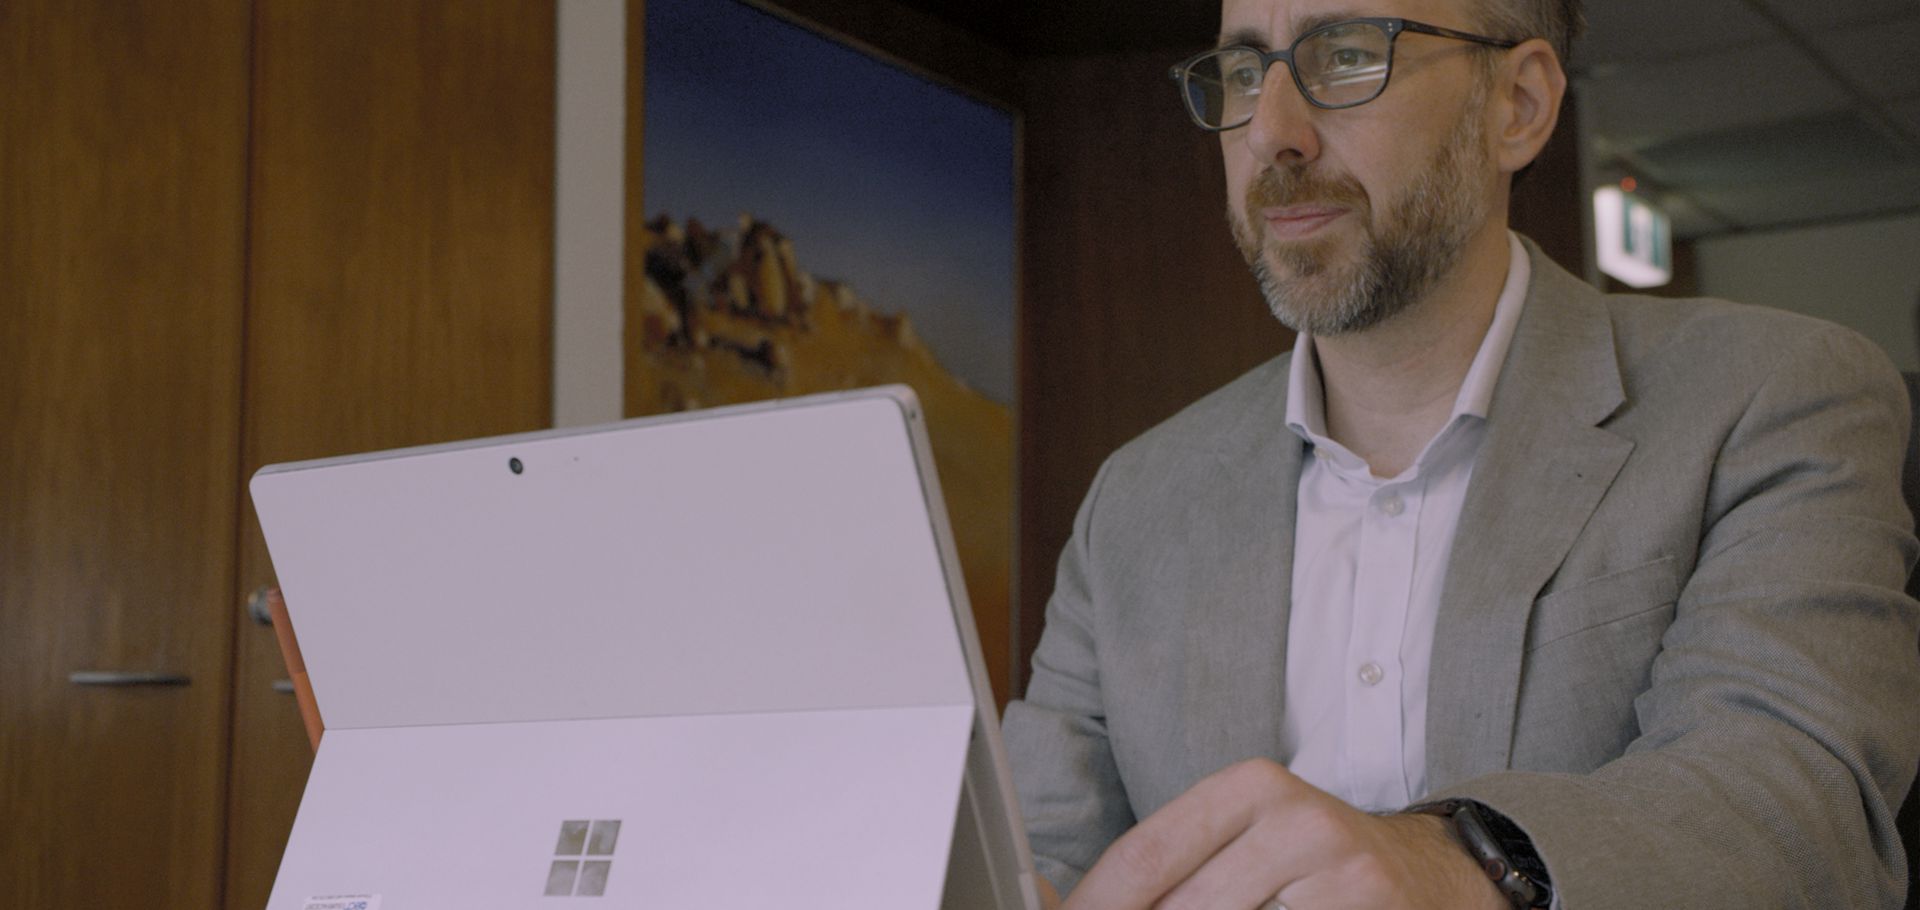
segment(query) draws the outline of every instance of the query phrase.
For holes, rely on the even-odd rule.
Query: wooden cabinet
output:
[[[263,463],[538,428],[550,422],[554,19],[551,0],[308,3],[250,0],[6,0],[0,3],[0,442],[0,895],[8,908],[256,908],[263,905],[306,773],[308,749],[290,698],[271,688],[282,675],[271,632],[244,619],[245,593],[272,580],[243,484]],[[184,685],[78,686],[69,678],[77,670],[182,676]]]
[[[219,896],[237,514],[244,255],[248,11],[243,0],[199,3],[192,15],[178,15],[167,2],[68,5],[58,0],[7,0],[0,10],[0,310],[0,693],[0,902],[18,908],[211,907]],[[69,675],[81,672],[170,675],[185,685],[77,686]]]
[[[551,0],[434,1],[407,3],[261,2],[256,19],[244,463],[247,474],[269,463],[536,429],[550,424],[554,23]],[[285,673],[270,629],[248,626],[237,646],[227,910],[254,910],[266,900],[309,765],[309,745],[288,697],[271,688]],[[239,550],[243,586],[269,584],[272,570],[251,508],[247,508]]]

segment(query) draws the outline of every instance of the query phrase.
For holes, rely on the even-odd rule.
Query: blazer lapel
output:
[[[1259,406],[1250,410],[1214,457],[1218,479],[1195,499],[1187,521],[1189,562],[1186,589],[1185,679],[1182,700],[1186,714],[1183,764],[1187,784],[1228,764],[1251,757],[1278,757],[1284,688],[1297,485],[1305,443],[1285,426],[1286,374],[1284,359]]]
[[[1597,291],[1559,268],[1528,242],[1532,271],[1530,291],[1490,407],[1487,430],[1464,506],[1437,617],[1426,726],[1428,790],[1438,790],[1476,776],[1504,769],[1509,760],[1528,618],[1536,596],[1559,566],[1631,451],[1632,442],[1598,427],[1624,400],[1610,319]]]

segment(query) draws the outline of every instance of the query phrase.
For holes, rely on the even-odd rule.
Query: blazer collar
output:
[[[1526,240],[1532,275],[1528,298],[1496,387],[1439,609],[1427,715],[1428,791],[1507,767],[1527,621],[1533,599],[1560,563],[1632,448],[1632,443],[1597,427],[1625,401],[1610,318],[1599,293],[1555,264]],[[1262,532],[1188,543],[1193,556],[1186,593],[1191,607],[1185,647],[1185,769],[1191,779],[1243,758],[1279,755],[1290,602],[1297,485],[1306,445],[1284,426],[1288,354],[1266,365],[1252,402],[1209,447],[1222,481],[1195,498],[1189,526],[1260,528]],[[1271,705],[1271,711],[1228,712],[1225,706]]]
[[[1214,439],[1209,466],[1215,479],[1201,488],[1189,505],[1186,580],[1184,590],[1186,634],[1182,652],[1184,739],[1180,744],[1181,787],[1233,762],[1253,757],[1277,757],[1280,744],[1279,705],[1283,705],[1297,484],[1307,444],[1284,426],[1288,354],[1265,364],[1253,385],[1254,392],[1225,431]]]
[[[1533,275],[1527,302],[1493,398],[1487,430],[1463,509],[1438,613],[1426,719],[1428,790],[1435,790],[1506,767],[1511,750],[1526,631],[1533,601],[1562,561],[1632,450],[1634,443],[1599,427],[1626,400],[1610,317],[1602,295],[1555,264],[1527,240]]]

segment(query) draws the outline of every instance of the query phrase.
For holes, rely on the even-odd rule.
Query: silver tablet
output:
[[[253,477],[252,492],[326,729],[268,907],[272,910],[397,910],[424,907],[552,908],[562,898],[607,908],[1039,908],[979,646],[918,404],[906,387],[886,387],[550,432],[267,467]]]

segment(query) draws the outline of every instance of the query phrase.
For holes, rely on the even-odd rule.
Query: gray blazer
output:
[[[1920,759],[1920,606],[1901,591],[1918,549],[1898,487],[1909,414],[1900,379],[1879,349],[1853,333],[1812,319],[1737,304],[1601,295],[1529,246],[1534,281],[1494,397],[1440,605],[1429,690],[1427,776],[1435,796],[1472,796],[1511,817],[1529,832],[1568,908],[1900,907],[1907,872],[1893,817]],[[1247,757],[1277,757],[1285,675],[1296,483],[1305,448],[1283,424],[1289,358],[1285,355],[1239,378],[1116,452],[1100,469],[1063,555],[1026,697],[1007,709],[1005,737],[1039,867],[1065,893],[1118,835],[1211,772]]]

